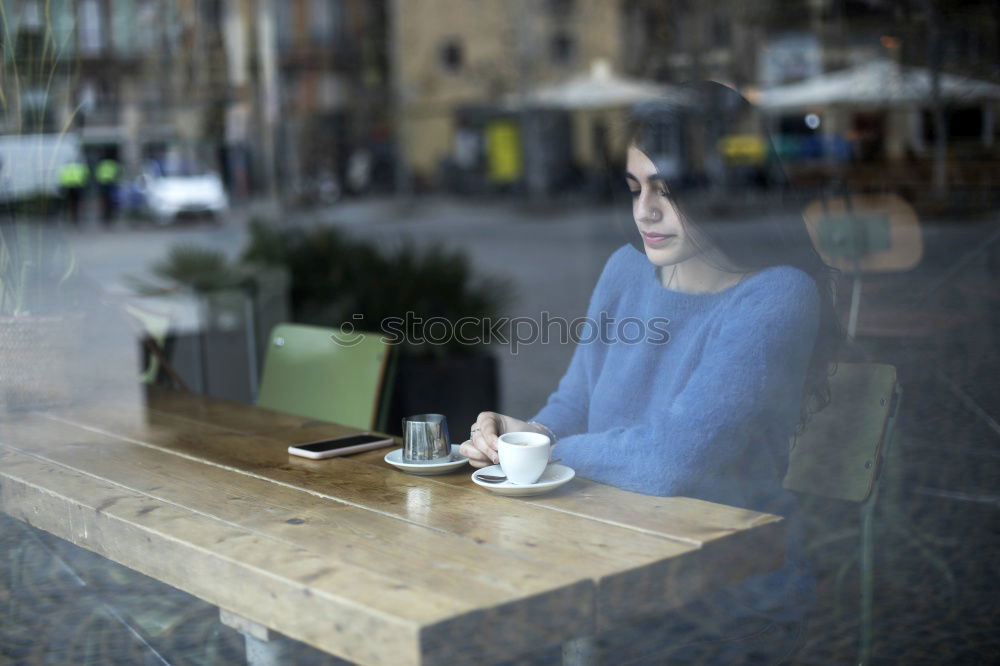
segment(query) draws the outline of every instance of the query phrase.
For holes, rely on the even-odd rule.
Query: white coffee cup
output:
[[[535,483],[545,470],[550,456],[550,438],[542,434],[531,432],[512,432],[499,436],[497,445],[499,462],[504,473],[510,482],[519,485],[529,485]]]

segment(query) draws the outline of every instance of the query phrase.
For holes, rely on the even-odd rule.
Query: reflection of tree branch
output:
[[[11,39],[9,22],[5,8],[6,2],[0,2],[0,21],[3,25],[4,37],[3,51],[13,48],[14,43]],[[17,125],[20,129],[20,77],[16,52],[11,59],[13,68],[14,86],[13,90],[16,92],[16,113],[18,120]],[[10,114],[8,101],[6,96],[3,91],[4,86],[0,86],[0,99],[2,99],[4,110],[9,121]]]

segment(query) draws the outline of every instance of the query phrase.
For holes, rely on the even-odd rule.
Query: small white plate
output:
[[[471,477],[475,483],[497,494],[507,496],[531,496],[541,494],[555,489],[570,481],[575,475],[575,471],[571,468],[558,464],[549,464],[539,479],[534,484],[526,485],[518,485],[508,481],[497,483],[489,483],[478,479],[478,474],[493,475],[504,475],[500,465],[495,465],[477,470]]]
[[[464,465],[468,462],[467,458],[459,454],[460,445],[453,443],[451,451],[451,460],[441,463],[414,463],[404,462],[402,458],[402,448],[396,449],[385,455],[384,460],[388,463],[405,472],[417,475],[437,475],[447,473]]]

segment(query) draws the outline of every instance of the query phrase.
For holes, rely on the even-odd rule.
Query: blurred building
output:
[[[599,59],[618,69],[621,63],[622,38],[620,2],[604,0],[483,0],[457,3],[452,0],[394,1],[392,5],[394,86],[397,120],[405,161],[417,182],[437,182],[451,172],[473,190],[484,177],[496,186],[513,185],[533,175],[550,179],[539,187],[555,186],[550,177],[554,171],[566,172],[572,165],[556,158],[567,151],[583,151],[583,159],[590,158],[592,140],[587,126],[555,113],[526,115],[517,106],[518,97],[545,83],[561,81],[589,68]]]
[[[771,128],[779,152],[801,182],[816,184],[829,181],[830,176],[845,177],[859,185],[899,190],[915,198],[934,181],[939,189],[954,185],[989,193],[999,178],[995,115],[1000,111],[998,96],[989,86],[1000,81],[1000,6],[994,0],[749,0],[737,3],[720,0],[627,0],[623,6],[626,36],[623,67],[630,74],[672,83],[702,77],[730,83],[756,101],[765,102],[768,92],[798,85],[817,91],[826,85],[825,74],[851,69],[855,75],[837,91],[816,97],[813,103],[770,108]],[[936,98],[926,81],[948,79]],[[885,95],[860,95],[860,88],[882,89]]]
[[[104,0],[4,0],[5,34],[11,35],[14,47],[5,50],[4,85],[14,102],[3,119],[3,132],[20,134],[75,132],[92,160],[110,152],[133,170],[147,157],[174,150],[191,159],[210,157],[219,136],[226,89],[226,69],[221,47],[220,2],[136,0],[131,2]]]
[[[386,5],[383,0],[273,0],[275,22],[279,123],[277,140],[282,149],[277,162],[286,183],[304,183],[322,174],[332,175],[349,185],[351,160],[364,153],[370,169],[367,179],[382,183],[392,176],[391,113]]]
[[[739,88],[757,82],[757,58],[765,31],[765,3],[761,0],[745,0],[739,3],[725,0],[626,0],[622,7],[625,34],[623,60],[624,71],[635,76],[674,83],[699,79],[709,79],[731,83]],[[803,1],[792,4],[805,6],[809,3]]]
[[[274,178],[279,189],[318,170],[342,177],[352,148],[374,138],[385,143],[388,139],[388,67],[384,2],[373,0],[3,0],[3,75],[6,114],[0,116],[0,133],[77,133],[92,161],[110,152],[135,174],[147,158],[171,154],[221,171],[237,195],[265,189]]]

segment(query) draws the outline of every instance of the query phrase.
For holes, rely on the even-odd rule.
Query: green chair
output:
[[[860,504],[860,635],[858,664],[870,663],[873,631],[873,519],[881,467],[892,437],[901,394],[894,367],[890,365],[839,363],[836,374],[830,378],[831,403],[812,417],[801,434],[795,437],[791,448],[789,466],[784,482],[785,487],[796,492]],[[853,562],[847,561],[841,568],[837,579],[842,579]],[[835,534],[824,540],[824,544],[840,538],[843,534]]]
[[[362,429],[385,430],[387,400],[379,400],[392,389],[386,371],[392,357],[391,348],[378,334],[354,333],[348,335],[334,329],[287,323],[274,327],[269,336],[257,404],[264,407],[314,419],[338,423]]]

